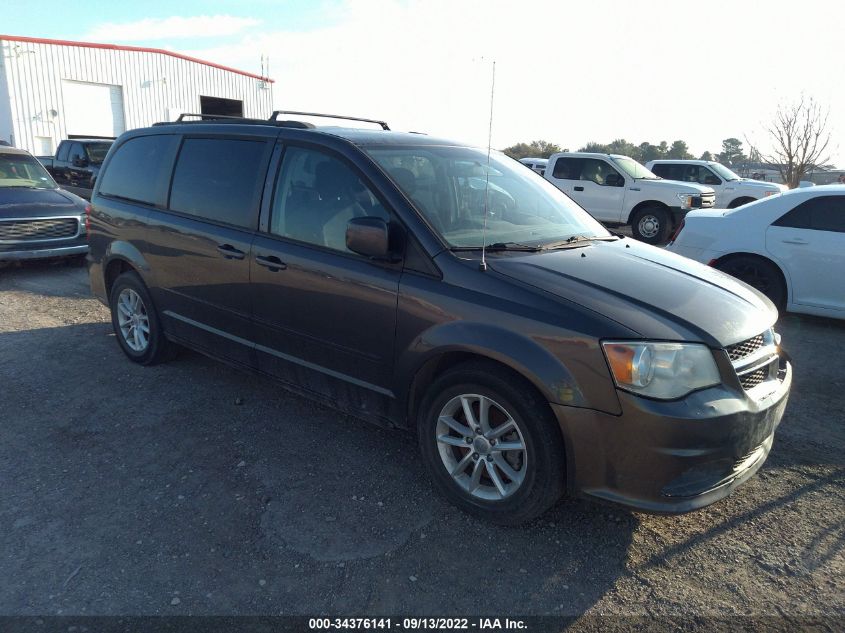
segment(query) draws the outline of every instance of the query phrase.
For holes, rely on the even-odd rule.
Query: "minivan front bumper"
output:
[[[772,445],[775,431],[784,413],[792,380],[792,366],[783,360],[776,389],[756,401],[749,394],[721,386],[696,392],[678,401],[655,401],[618,391],[623,414],[616,416],[594,410],[552,405],[563,433],[567,451],[568,490],[572,494],[594,497],[654,513],[681,513],[695,510],[720,500],[753,475],[764,464]]]

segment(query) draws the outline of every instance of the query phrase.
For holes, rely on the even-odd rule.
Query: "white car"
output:
[[[696,208],[710,208],[715,206],[715,194],[712,188],[694,183],[664,180],[630,157],[610,154],[575,152],[564,152],[551,155],[544,177],[577,202],[597,220],[611,226],[630,225],[633,238],[652,244],[664,244],[689,209]]]
[[[541,175],[543,176],[548,163],[548,159],[540,158],[527,157],[525,158],[519,159],[519,161]]]
[[[646,167],[659,176],[667,179],[688,182],[693,182],[712,187],[716,195],[716,208],[735,208],[752,201],[787,191],[788,187],[782,184],[743,178],[728,168],[714,161],[694,160],[676,160],[662,159],[647,162]]]
[[[845,319],[845,185],[796,189],[741,206],[733,210],[702,210],[689,213],[667,248],[671,251],[714,267],[743,281],[767,295],[778,308],[794,312]]]

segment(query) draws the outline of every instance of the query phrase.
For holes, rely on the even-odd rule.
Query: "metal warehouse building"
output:
[[[164,50],[156,49],[0,35],[0,140],[38,155],[51,155],[61,139],[98,137],[113,138],[126,130],[150,125],[155,122],[175,119],[182,112],[267,118],[273,109],[272,80],[267,78]]]

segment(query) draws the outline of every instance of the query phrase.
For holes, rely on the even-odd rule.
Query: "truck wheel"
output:
[[[755,198],[749,197],[742,197],[733,200],[728,206],[729,209],[733,209],[754,201],[755,201]]]
[[[669,214],[666,210],[658,206],[651,206],[640,209],[633,215],[631,223],[632,234],[635,239],[654,245],[666,242],[669,236],[670,224]]]
[[[531,385],[522,382],[506,370],[492,363],[473,362],[460,365],[446,372],[428,388],[418,416],[418,433],[423,459],[436,488],[457,507],[483,519],[503,525],[515,525],[535,518],[550,508],[563,494],[565,487],[565,462],[563,442],[556,422],[547,404]]]
[[[786,289],[782,273],[776,265],[763,257],[744,255],[729,257],[717,262],[713,267],[728,274],[753,287],[768,297],[780,312],[784,310],[786,302]]]
[[[122,273],[115,281],[110,292],[110,304],[113,328],[120,347],[132,361],[142,365],[152,365],[172,359],[177,348],[164,335],[159,318],[147,289],[140,277],[133,271]]]

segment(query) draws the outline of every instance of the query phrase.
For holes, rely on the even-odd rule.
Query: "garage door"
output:
[[[66,132],[68,136],[116,137],[125,131],[124,109],[122,87],[117,85],[102,84],[64,80],[62,82]]]

